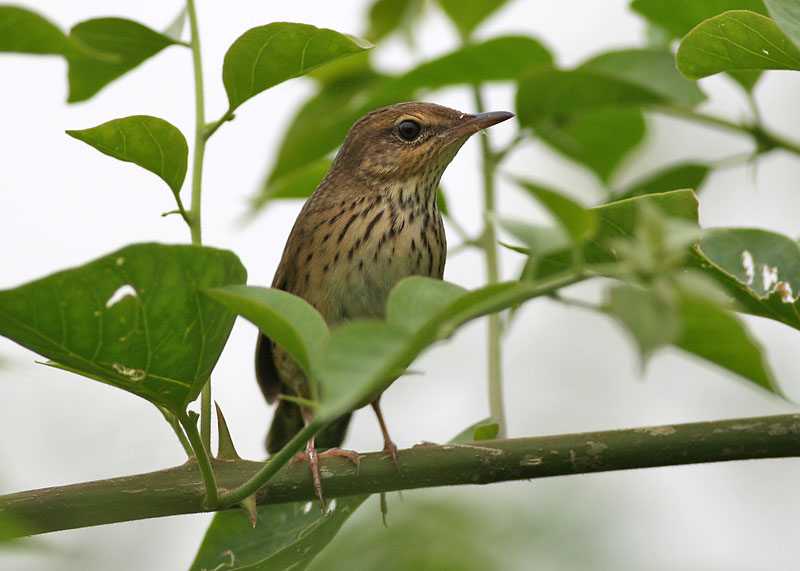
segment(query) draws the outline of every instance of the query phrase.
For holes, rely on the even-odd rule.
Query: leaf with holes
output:
[[[176,195],[180,190],[186,174],[188,159],[188,147],[185,137],[178,129],[163,119],[149,116],[132,116],[113,120],[92,128],[81,130],[67,130],[67,134],[92,146],[103,153],[126,162],[131,162],[156,174],[166,182]]]
[[[0,291],[0,334],[72,371],[128,391],[179,414],[196,398],[216,363],[233,325],[235,314],[202,293],[199,289],[245,282],[246,271],[235,255],[227,251],[191,246],[171,246],[156,244],[139,244],[124,248],[80,267],[60,272],[11,290]]]
[[[249,29],[233,43],[225,55],[223,67],[223,81],[229,102],[229,109],[233,110],[250,98],[286,80],[303,75],[316,68],[333,61],[375,47],[367,41],[328,29],[314,27],[310,25],[280,22]]]

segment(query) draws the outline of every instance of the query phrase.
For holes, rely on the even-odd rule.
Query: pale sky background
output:
[[[8,288],[87,262],[133,242],[187,243],[189,232],[179,217],[159,217],[175,207],[169,190],[157,177],[135,166],[118,162],[65,135],[63,130],[86,128],[120,116],[147,114],[165,118],[189,135],[193,132],[194,106],[190,52],[173,46],[83,103],[66,106],[66,65],[60,58],[0,54],[0,245],[0,288]],[[595,559],[596,569],[793,569],[800,555],[797,534],[799,460],[791,459],[632,471],[452,490],[407,492],[492,507],[491,517],[502,517],[505,506],[538,521],[555,510],[587,532],[570,549],[601,537],[609,559]],[[798,407],[764,394],[719,369],[670,350],[659,351],[642,373],[632,342],[617,324],[598,314],[541,300],[525,306],[508,336],[503,357],[510,436],[542,435],[792,412]],[[38,356],[0,338],[0,493],[151,471],[182,463],[185,457],[169,427],[149,403],[114,388],[34,363]],[[269,284],[300,202],[277,203],[246,226],[240,222],[295,108],[311,90],[306,79],[281,84],[244,104],[207,146],[204,182],[204,243],[236,251],[249,271],[249,284]],[[413,367],[425,374],[405,377],[388,390],[382,402],[391,433],[401,449],[422,441],[444,441],[487,414],[485,379],[485,322],[476,322],[424,355]],[[27,549],[0,553],[0,569],[183,569],[191,562],[210,516],[198,514],[44,535]],[[478,33],[481,38],[506,33],[531,33],[552,49],[560,65],[571,66],[600,51],[642,45],[645,29],[623,1],[515,1],[494,16]],[[773,152],[754,168],[739,166],[715,172],[700,197],[703,226],[757,226],[797,236],[799,159]],[[365,30],[364,2],[198,2],[206,82],[207,119],[214,120],[227,108],[220,70],[226,48],[248,28],[274,21],[302,22],[357,35]],[[270,411],[261,398],[251,370],[255,328],[240,319],[214,375],[214,397],[223,408],[241,456],[259,460]],[[690,157],[714,160],[747,151],[748,141],[656,116],[654,132],[618,177],[623,184],[651,167]],[[65,29],[92,16],[123,16],[162,30],[180,9],[181,2],[55,1],[20,1]],[[518,149],[503,169],[566,189],[587,205],[601,198],[600,186],[591,176],[537,143]],[[779,71],[764,78],[756,91],[767,125],[800,141],[800,74]],[[452,212],[470,229],[479,229],[481,200],[477,180],[478,143],[469,141],[443,176]],[[416,53],[396,38],[380,48],[377,59],[386,70],[403,70],[413,62],[445,53],[457,45],[453,28],[433,9],[419,30]],[[782,388],[796,400],[800,395],[796,331],[754,317],[746,321],[763,344]],[[713,78],[700,82],[712,98],[705,110],[734,120],[749,114],[745,99],[723,79]],[[470,287],[481,285],[483,262],[477,254],[463,253],[449,259],[445,279]],[[346,446],[361,451],[379,450],[383,442],[370,410],[357,413]],[[544,215],[514,189],[500,185],[500,211],[545,221]],[[539,553],[533,542],[514,562],[520,568],[566,568],[552,553]],[[472,112],[470,94],[459,88],[430,93],[427,100]],[[489,109],[513,110],[513,90],[496,85],[486,92]],[[570,289],[569,294],[597,301],[603,293],[599,284],[586,284]],[[522,261],[517,254],[503,253],[504,276],[512,279]],[[493,142],[513,136],[513,125],[505,123],[491,130]],[[374,504],[366,504],[364,517],[380,518]],[[393,494],[391,510],[405,509]]]

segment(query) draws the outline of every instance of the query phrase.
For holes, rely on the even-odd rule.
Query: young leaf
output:
[[[676,339],[680,330],[680,323],[675,307],[652,290],[645,289],[624,284],[613,287],[610,291],[607,309],[610,315],[618,319],[628,330],[632,335],[638,346],[643,365],[656,349],[670,343]]]
[[[241,285],[233,285],[225,287],[204,290],[206,294],[256,325],[267,336],[286,350],[308,376],[311,372],[310,357],[324,338],[328,337],[328,327],[321,314],[303,299],[284,291],[276,289]]]
[[[467,38],[471,36],[472,32],[488,17],[494,12],[507,3],[508,0],[438,0],[439,5],[458,29],[460,34],[463,38]]]
[[[527,255],[537,258],[558,252],[569,247],[572,243],[568,234],[560,227],[538,225],[506,217],[499,217],[497,221],[501,228],[523,243],[525,247],[521,249],[509,245],[508,247],[523,252]]]
[[[731,313],[704,299],[684,294],[681,299],[679,311],[681,325],[679,334],[674,344],[684,350],[699,356],[733,372],[772,392],[779,392],[770,369],[765,361],[760,345],[750,337],[741,322]]]
[[[76,52],[68,55],[69,71],[69,91],[68,102],[73,103],[87,100],[112,81],[134,68],[166,47],[177,43],[173,38],[155,31],[137,22],[120,18],[98,18],[79,23],[72,28],[69,36],[70,40],[87,48],[80,52]]]
[[[372,48],[372,44],[364,40],[327,29],[322,29],[309,25],[278,22],[250,29],[237,39],[226,52],[223,67],[223,81],[227,94],[231,111],[253,96],[282,82],[302,75],[329,62]]]
[[[498,427],[497,423],[494,423],[492,417],[488,417],[470,425],[459,433],[448,442],[453,443],[460,443],[476,441],[477,440],[476,435],[479,430],[486,429],[492,430],[490,427]]]
[[[76,47],[59,28],[43,17],[33,12],[14,6],[0,6],[0,52],[12,52],[38,54],[52,54],[65,55],[76,50]]]
[[[779,69],[800,70],[800,50],[791,42],[771,19],[752,12],[744,11],[728,11],[698,25],[682,41],[676,55],[676,63],[680,72],[689,79],[698,79],[721,72],[739,70],[756,70]]]
[[[794,0],[764,0],[770,15],[783,32],[793,41],[796,47],[800,48],[800,5]]]
[[[184,136],[178,129],[165,120],[155,117],[141,115],[115,119],[92,128],[81,130],[67,130],[67,134],[92,146],[103,153],[123,161],[134,163],[159,176],[176,194],[180,191],[187,170],[188,156],[188,145]]]
[[[636,181],[629,186],[614,195],[614,200],[621,200],[651,194],[683,189],[691,189],[697,192],[707,177],[711,169],[708,165],[696,163],[686,163],[671,166]]]
[[[0,291],[0,334],[44,356],[69,370],[126,390],[178,414],[197,396],[210,375],[230,332],[235,316],[223,306],[201,294],[198,289],[245,282],[246,272],[236,256],[226,251],[190,246],[168,246],[156,244],[140,244],[127,247],[80,267],[60,272],[11,290]]]
[[[706,97],[697,84],[682,77],[675,67],[675,59],[673,54],[665,50],[643,49],[629,49],[603,53],[583,63],[579,68],[599,72],[605,75],[626,81],[654,92],[676,102],[693,106],[705,101]]]
[[[592,236],[596,228],[596,221],[594,213],[590,210],[586,210],[577,203],[568,198],[563,194],[535,184],[519,179],[515,179],[516,183],[531,194],[546,208],[559,224],[570,236],[574,243],[581,243]]]
[[[629,242],[634,243],[634,236],[641,221],[640,211],[648,205],[666,216],[687,222],[698,228],[697,199],[691,190],[678,190],[670,192],[648,195],[620,201],[590,209],[595,213],[598,224],[597,231],[592,239],[584,245],[583,256],[587,264],[603,265],[619,261],[619,247]],[[573,252],[568,248],[538,260],[533,273],[534,277],[541,278],[563,272],[572,266]]]
[[[364,495],[337,498],[330,514],[326,517],[314,505],[307,509],[308,502],[258,506],[257,525],[253,528],[247,516],[239,510],[222,511],[215,514],[190,569],[194,571],[209,569],[304,569],[317,554],[330,542],[346,520],[368,496]]]

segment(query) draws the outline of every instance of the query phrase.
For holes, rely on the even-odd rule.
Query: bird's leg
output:
[[[318,452],[315,446],[315,439],[312,437],[307,443],[305,452],[300,452],[290,461],[292,462],[308,458],[312,476],[313,487],[323,513],[326,511],[326,505],[323,493],[320,474],[319,459],[337,456],[347,458],[357,466],[357,476],[360,471],[360,456],[356,451],[344,450],[337,447],[328,449],[321,453]],[[303,406],[301,410],[304,422],[308,425],[313,419],[313,412]]]
[[[371,403],[379,423],[384,440],[384,450],[389,452],[398,471],[399,471],[398,454],[397,447],[391,439],[388,433],[385,422],[382,415],[378,398]]]

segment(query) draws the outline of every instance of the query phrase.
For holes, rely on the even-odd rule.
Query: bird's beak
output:
[[[464,136],[469,136],[477,132],[514,117],[514,113],[503,111],[494,111],[481,113],[474,115],[465,114],[463,118],[463,122],[458,123],[442,133],[449,137],[456,138],[460,138]]]

